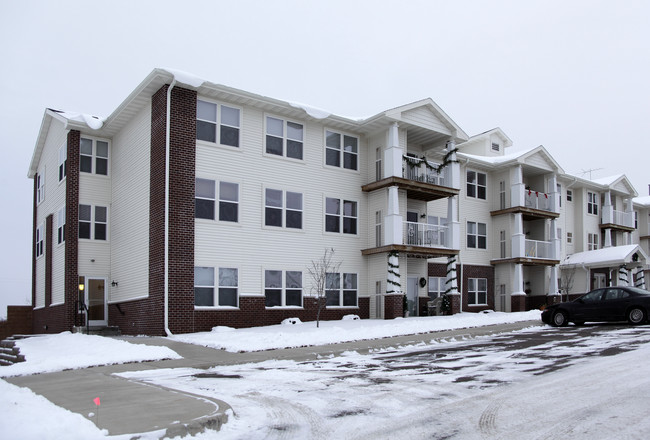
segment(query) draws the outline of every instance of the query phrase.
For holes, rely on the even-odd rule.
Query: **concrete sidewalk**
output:
[[[338,355],[347,351],[356,351],[363,354],[378,349],[416,344],[455,338],[469,338],[509,332],[541,324],[540,321],[526,321],[512,324],[505,324],[388,338],[318,346],[244,353],[233,353],[184,343],[160,337],[120,337],[130,343],[163,346],[167,346],[183,357],[182,359],[113,365],[52,373],[4,378],[8,383],[28,388],[59,406],[88,418],[97,424],[99,428],[108,430],[110,435],[143,433],[157,431],[160,438],[198,433],[206,428],[217,429],[226,421],[230,406],[222,401],[123,378],[113,375],[120,372],[167,368],[190,368],[207,369],[212,367],[270,360],[291,359],[299,361],[316,359],[320,356]],[[89,413],[98,413],[92,399],[100,397],[99,417],[88,417]]]

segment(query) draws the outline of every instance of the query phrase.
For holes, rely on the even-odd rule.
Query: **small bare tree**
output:
[[[311,265],[307,268],[312,281],[311,292],[316,296],[317,304],[317,328],[319,326],[321,310],[326,306],[326,291],[328,287],[328,273],[338,273],[341,263],[333,260],[334,252],[333,247],[325,250],[323,256],[316,260],[312,260]]]
[[[574,267],[564,269],[562,270],[561,281],[561,291],[564,291],[567,295],[567,302],[569,299],[569,294],[573,287],[576,270],[576,266],[572,266]]]

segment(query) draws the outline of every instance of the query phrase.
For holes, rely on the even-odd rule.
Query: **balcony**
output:
[[[454,234],[459,234],[459,225],[456,223],[450,226],[446,225],[433,225],[425,223],[411,222],[402,222],[397,225],[395,238],[397,240],[391,244],[386,244],[373,248],[362,250],[362,255],[371,255],[393,251],[397,251],[404,254],[409,257],[422,258],[429,258],[446,257],[459,254],[459,249],[453,247],[454,243],[458,246],[457,240],[454,241]],[[392,228],[388,225],[387,229],[386,240],[390,243],[391,238],[389,232]]]
[[[492,260],[490,264],[509,264],[507,263],[521,264],[529,266],[539,265],[544,266],[551,266],[559,264],[559,247],[556,252],[553,241],[545,241],[525,239],[523,235],[516,235],[512,237],[512,248],[511,257]]]
[[[605,229],[613,229],[628,232],[635,230],[634,212],[617,211],[613,209],[613,206],[602,206],[602,212],[600,228]]]
[[[404,232],[403,243],[412,246],[448,248],[448,227],[443,225],[432,225],[424,223],[410,222],[404,222]]]
[[[559,217],[559,204],[557,200],[556,194],[546,193],[525,188],[523,184],[514,184],[511,189],[511,197],[510,206],[505,206],[505,198],[501,197],[502,208],[495,211],[491,211],[491,216],[495,216],[514,213],[522,213],[524,220],[551,219]]]
[[[408,198],[427,202],[443,198],[448,198],[458,195],[460,191],[459,188],[454,188],[452,184],[453,179],[451,175],[454,169],[458,174],[458,163],[452,163],[445,167],[439,172],[437,170],[438,164],[406,156],[402,156],[402,165],[401,176],[395,175],[386,177],[375,182],[362,186],[363,192],[369,192],[388,187],[396,186],[401,190],[406,190]],[[399,173],[396,169],[395,174]]]

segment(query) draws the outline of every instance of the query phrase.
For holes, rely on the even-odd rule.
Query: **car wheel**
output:
[[[562,326],[566,326],[568,323],[568,318],[567,313],[561,310],[556,312],[555,313],[552,318],[552,324],[559,327]]]
[[[634,307],[628,311],[628,315],[627,316],[629,323],[634,325],[642,323],[645,319],[645,315],[644,311],[640,308],[638,307]]]

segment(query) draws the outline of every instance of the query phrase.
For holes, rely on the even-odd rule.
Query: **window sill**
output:
[[[196,139],[196,146],[203,146],[211,148],[215,148],[225,149],[230,151],[243,153],[243,151],[241,147],[241,138],[240,141],[240,146],[238,147],[212,142]]]
[[[241,309],[237,306],[194,306],[194,310],[197,311],[238,311]]]
[[[268,310],[304,310],[304,307],[302,306],[265,306],[265,309]]]

